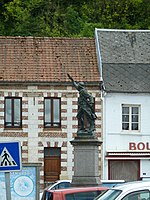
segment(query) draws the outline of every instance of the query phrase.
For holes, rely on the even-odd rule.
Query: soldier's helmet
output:
[[[85,85],[84,82],[79,82],[78,85],[80,88],[84,88]]]

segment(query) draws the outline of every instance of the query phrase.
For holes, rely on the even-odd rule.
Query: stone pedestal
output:
[[[78,136],[72,141],[71,142],[74,148],[74,175],[72,179],[72,185],[73,187],[84,186],[96,186],[100,185],[99,170],[99,146],[103,143],[97,139],[93,136],[87,134],[83,134],[79,135],[78,133]]]

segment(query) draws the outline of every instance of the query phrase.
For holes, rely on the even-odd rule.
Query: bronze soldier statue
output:
[[[86,131],[84,121],[85,123],[84,116],[85,116],[87,120],[88,124],[88,128],[87,132],[90,134],[92,134],[95,128],[95,120],[97,117],[94,110],[94,99],[92,95],[88,93],[86,89],[85,90],[84,82],[75,82],[73,78],[68,74],[69,79],[71,80],[74,86],[79,92],[79,96],[78,105],[79,107],[77,115],[78,120],[79,124],[79,128],[78,133],[81,133]]]

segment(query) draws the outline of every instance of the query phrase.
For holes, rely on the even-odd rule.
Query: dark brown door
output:
[[[114,180],[120,180],[131,181],[138,180],[140,176],[140,160],[109,160],[109,179]]]
[[[45,148],[44,151],[44,180],[46,185],[50,182],[52,182],[58,180],[59,180],[61,165],[60,148]]]

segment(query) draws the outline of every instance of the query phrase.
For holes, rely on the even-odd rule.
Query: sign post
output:
[[[22,166],[21,159],[21,147],[20,142],[0,142],[0,172],[5,172],[5,176],[6,194],[6,198],[7,200],[11,200],[11,195],[10,178],[10,172],[15,171],[21,171]]]
[[[5,179],[6,193],[6,198],[7,200],[11,200],[11,193],[10,180],[10,172],[5,172]]]

